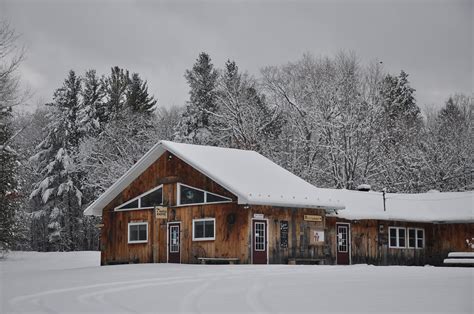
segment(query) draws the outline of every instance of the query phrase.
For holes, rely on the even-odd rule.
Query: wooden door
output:
[[[338,265],[350,265],[350,245],[349,224],[336,224],[336,230],[337,228],[336,237],[337,257],[336,257]]]
[[[252,258],[253,264],[268,264],[268,255],[267,226],[267,220],[253,220],[252,231]]]
[[[180,256],[181,258],[180,245],[180,223],[169,223],[168,226],[168,262],[171,263],[180,263],[181,261]]]

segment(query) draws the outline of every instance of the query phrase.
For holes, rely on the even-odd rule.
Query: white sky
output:
[[[283,64],[297,59],[307,52],[317,55],[333,55],[342,49],[355,51],[364,63],[374,60],[382,60],[388,72],[397,73],[402,69],[409,73],[420,106],[429,105],[441,106],[450,94],[457,92],[471,93],[473,89],[473,32],[472,28],[473,8],[472,1],[403,1],[211,1],[46,1],[0,0],[0,18],[7,19],[22,36],[21,41],[27,46],[28,56],[21,69],[23,79],[35,93],[31,100],[32,104],[50,101],[54,90],[60,87],[69,70],[73,69],[80,73],[92,68],[100,74],[108,74],[111,66],[117,65],[138,73],[149,82],[150,90],[162,106],[181,105],[188,99],[188,87],[183,75],[185,70],[190,68],[201,50],[208,52],[216,66],[221,67],[228,58],[235,60],[240,68],[257,76],[262,66]]]

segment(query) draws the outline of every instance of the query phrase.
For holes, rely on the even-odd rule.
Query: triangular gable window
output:
[[[223,202],[230,201],[230,199],[219,195],[208,192],[206,194],[206,202],[208,203]]]
[[[153,208],[156,206],[163,204],[163,194],[162,185],[154,188],[134,198],[115,208],[115,210],[131,210],[142,209]]]
[[[178,187],[177,191],[178,195],[177,200],[178,198],[178,205],[191,205],[195,204],[216,203],[231,202],[231,199],[217,194],[212,193],[196,188],[179,183],[178,182]]]
[[[137,198],[134,200],[130,201],[125,203],[117,208],[118,209],[135,209],[139,207]]]
[[[162,188],[159,188],[141,197],[141,208],[152,207],[154,207],[163,203],[163,197]]]

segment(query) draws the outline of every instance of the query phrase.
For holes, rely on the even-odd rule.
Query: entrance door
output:
[[[268,248],[267,237],[267,220],[253,220],[253,228],[252,226],[253,233],[252,258],[253,264],[268,264],[267,253]]]
[[[337,257],[336,257],[338,265],[350,265],[350,245],[349,228],[349,224],[336,224],[337,232],[336,237]]]
[[[168,262],[171,263],[180,263],[180,223],[169,223],[168,226]]]

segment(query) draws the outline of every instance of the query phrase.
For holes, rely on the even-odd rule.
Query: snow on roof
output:
[[[343,218],[351,220],[366,219],[391,220],[421,222],[433,222],[437,223],[450,222],[474,222],[474,191],[464,192],[423,193],[415,194],[386,193],[386,211],[384,211],[383,204],[383,196],[381,192],[363,192],[347,190],[328,190],[325,193],[341,200],[346,206],[345,210],[328,216]]]
[[[101,215],[102,209],[166,151],[170,152],[190,165],[237,196],[239,204],[308,208],[323,208],[333,210],[339,210],[344,208],[343,202],[331,195],[326,194],[327,189],[319,189],[264,157],[256,152],[252,151],[177,143],[162,140],[151,149],[131,168],[94,202],[83,212],[87,215]]]

